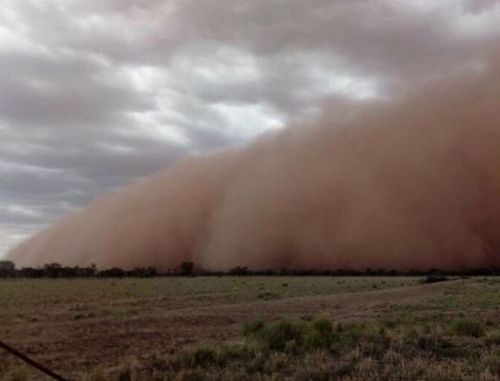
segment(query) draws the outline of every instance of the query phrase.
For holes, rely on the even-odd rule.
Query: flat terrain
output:
[[[421,284],[422,278],[396,277],[277,277],[203,277],[185,278],[16,280],[0,281],[0,339],[8,343],[71,380],[100,380],[155,379],[341,379],[350,380],[373,379],[444,379],[500,380],[500,278],[477,277],[430,284]],[[26,368],[9,354],[0,351],[0,380],[44,379],[39,373]],[[333,324],[327,344],[309,340],[316,317]],[[307,332],[304,340],[291,330],[274,322],[282,320],[301,326]],[[286,345],[282,347],[265,341],[274,335],[273,329],[285,333]],[[265,328],[249,329],[242,335],[242,326],[261,320]]]

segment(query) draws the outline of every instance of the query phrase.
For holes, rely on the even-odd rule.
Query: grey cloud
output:
[[[67,67],[64,59],[59,60],[55,59],[48,64],[43,57],[25,57],[21,66],[19,57],[5,57],[0,57],[0,85],[3,90],[0,94],[0,114],[1,118],[15,124],[18,129],[24,126],[37,126],[53,128],[58,125],[67,129],[78,125],[96,126],[100,123],[109,123],[119,118],[119,113],[124,110],[139,110],[151,107],[151,101],[124,84],[115,83],[107,84],[102,82],[103,72],[101,68],[91,67],[81,70],[80,63]],[[60,71],[56,77],[54,71],[57,67]],[[27,69],[34,68],[33,72]]]

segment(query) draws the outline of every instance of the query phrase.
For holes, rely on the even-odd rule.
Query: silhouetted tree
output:
[[[134,277],[153,277],[157,275],[157,271],[156,268],[150,266],[150,267],[143,268],[145,267],[136,268],[130,271],[127,275]]]
[[[120,268],[119,268],[116,267],[108,269],[99,271],[97,274],[99,277],[116,277],[120,278],[125,276],[126,274],[124,270]]]
[[[92,264],[88,267],[82,268],[81,267],[79,276],[84,277],[91,277],[95,276],[97,272],[97,268],[95,264]]]
[[[192,275],[194,269],[194,265],[195,266],[193,262],[182,262],[180,266],[180,275],[187,276]]]
[[[228,272],[232,275],[243,276],[249,275],[249,271],[248,267],[238,266],[233,268]]]
[[[44,270],[39,268],[25,267],[18,271],[18,276],[25,278],[40,278],[44,276]]]
[[[7,277],[12,277],[16,275],[15,266],[14,262],[7,260],[3,261],[0,261],[0,277],[4,278]]]
[[[43,266],[44,275],[51,278],[55,278],[62,277],[64,273],[62,266],[58,263],[50,263]]]

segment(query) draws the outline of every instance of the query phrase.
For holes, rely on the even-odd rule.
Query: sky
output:
[[[500,46],[500,3],[492,0],[273,0],[170,0],[113,0],[97,2],[72,0],[2,0],[0,4],[0,256],[23,239],[53,222],[67,212],[83,207],[92,199],[166,167],[185,157],[244,145],[261,134],[314,118],[337,101],[369,102],[375,99],[394,98],[415,90],[434,79],[454,75],[464,70],[480,70],[493,50]]]

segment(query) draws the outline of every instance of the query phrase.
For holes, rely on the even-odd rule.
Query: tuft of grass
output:
[[[195,350],[193,354],[191,355],[190,360],[190,365],[193,369],[197,367],[206,368],[212,366],[217,365],[218,361],[218,357],[216,351],[210,348],[200,348]]]
[[[367,322],[362,324],[349,323],[345,324],[338,324],[335,329],[330,349],[333,353],[339,354],[357,348],[367,355],[385,351],[389,343],[389,338],[385,329],[382,325]]]
[[[29,371],[26,367],[22,366],[17,366],[12,368],[5,374],[1,380],[4,381],[24,381],[28,380],[29,376]]]
[[[118,375],[117,381],[132,381],[133,379],[132,373],[130,369],[128,368],[123,368],[125,369],[121,369]]]
[[[259,320],[256,321],[246,322],[242,325],[242,329],[241,331],[244,337],[245,336],[250,336],[254,334],[255,334],[263,329],[265,325],[263,321]]]
[[[127,361],[123,363],[119,369],[117,379],[117,381],[136,381],[137,379],[136,370],[137,364],[137,360],[134,358],[132,358]]]
[[[105,381],[109,379],[109,376],[108,376],[105,368],[101,365],[97,366],[92,371],[86,375],[86,381]]]
[[[471,337],[479,338],[484,336],[486,331],[484,326],[482,322],[475,320],[471,319],[461,318],[462,319],[457,319],[451,322],[451,326],[450,326],[452,333],[458,336]]]
[[[304,347],[309,350],[314,349],[329,349],[334,339],[333,330],[333,324],[328,319],[324,318],[320,318],[313,321],[309,324],[304,327],[303,337]]]
[[[291,322],[287,320],[280,320],[263,327],[260,331],[256,332],[255,338],[256,338],[266,347],[273,350],[283,351],[288,343],[293,341],[299,345],[301,345],[303,341],[303,332],[305,323],[299,322]]]
[[[258,299],[269,300],[278,298],[278,295],[270,291],[266,291],[268,290],[260,292],[257,296]]]
[[[233,345],[222,346],[217,352],[217,358],[219,365],[224,365],[234,361],[248,361],[255,357],[257,352],[252,346],[248,345],[237,344]]]
[[[486,338],[486,344],[491,345],[499,345],[500,347],[500,329],[499,329],[488,333],[487,337]]]
[[[280,320],[266,325],[260,321],[244,324],[242,330],[243,335],[249,340],[255,341],[264,349],[289,352],[294,352],[305,350],[329,349],[334,339],[333,325],[327,318],[320,318],[315,320],[307,321],[301,320],[292,322],[287,320]]]

